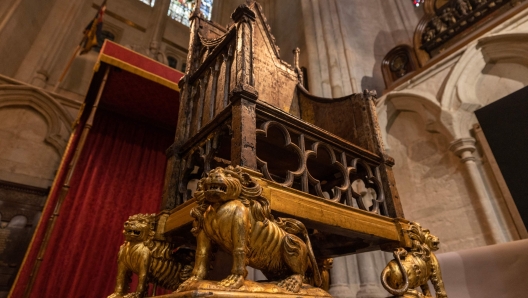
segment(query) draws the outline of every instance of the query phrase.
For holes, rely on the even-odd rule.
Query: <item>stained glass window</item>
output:
[[[193,9],[196,0],[171,0],[169,8],[168,15],[173,19],[189,27],[189,16]],[[202,0],[200,9],[206,19],[210,20],[211,16],[212,6],[213,0]]]
[[[152,7],[154,6],[155,2],[155,0],[138,0],[140,1],[151,6]]]

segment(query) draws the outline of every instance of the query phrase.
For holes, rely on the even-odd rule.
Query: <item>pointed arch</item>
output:
[[[60,156],[64,152],[69,134],[71,133],[71,125],[75,119],[72,116],[64,107],[48,94],[39,89],[28,86],[16,85],[0,85],[0,109],[8,107],[28,107],[42,115],[47,124],[47,132],[45,138],[45,142],[51,145],[57,152]]]
[[[502,63],[512,63],[522,65],[528,68],[528,33],[509,33],[489,36],[482,38],[470,45],[460,58],[453,69],[446,83],[441,101],[443,110],[455,111],[461,109],[471,113],[480,107],[486,104],[477,96],[476,91],[478,87],[479,81],[485,73],[485,69],[488,65]]]
[[[411,111],[417,113],[423,120],[426,125],[425,130],[437,132],[442,134],[452,141],[455,135],[453,129],[453,124],[451,115],[442,109],[440,105],[434,96],[428,93],[415,90],[407,90],[405,91],[394,91],[389,93],[384,97],[383,102],[378,103],[378,106],[385,106],[385,108],[379,108],[380,112],[385,113],[385,115],[380,115],[380,118],[386,118],[381,124],[385,126],[383,131],[388,132],[399,112],[404,111]]]

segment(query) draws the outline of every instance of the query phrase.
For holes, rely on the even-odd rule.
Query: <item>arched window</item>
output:
[[[154,6],[155,2],[155,0],[138,0],[140,1],[151,6],[152,7]]]
[[[167,56],[168,63],[169,67],[176,69],[177,69],[177,65],[178,63],[177,59],[171,56]]]
[[[177,21],[189,27],[189,16],[193,8],[196,1],[194,0],[172,0],[169,7],[168,16]],[[200,9],[206,19],[210,20],[211,16],[212,6],[213,0],[202,0]]]

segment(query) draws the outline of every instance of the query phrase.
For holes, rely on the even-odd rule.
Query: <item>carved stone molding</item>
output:
[[[457,140],[456,140],[451,143],[449,149],[450,150],[456,155],[462,159],[460,160],[464,163],[470,160],[475,161],[475,158],[472,153],[476,150],[475,143],[475,139],[471,138],[462,138]]]
[[[71,130],[71,125],[74,120],[70,113],[53,98],[41,90],[37,88],[27,86],[7,85],[0,85],[0,109],[7,107],[29,107],[42,115],[48,125],[47,133],[45,137],[45,141],[56,149],[57,153],[61,155],[65,149],[67,140]]]

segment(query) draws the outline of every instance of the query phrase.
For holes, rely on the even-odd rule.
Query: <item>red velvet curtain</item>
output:
[[[162,130],[109,111],[99,110],[70,183],[71,187],[63,205],[31,294],[33,298],[106,297],[112,293],[115,285],[118,248],[123,243],[122,226],[128,216],[138,213],[155,213],[159,211],[166,162],[165,151],[173,141],[173,132]]]

